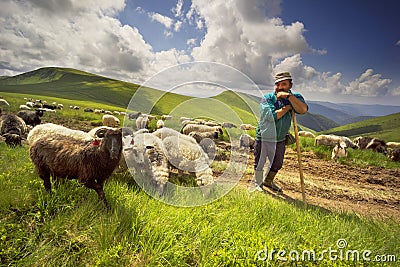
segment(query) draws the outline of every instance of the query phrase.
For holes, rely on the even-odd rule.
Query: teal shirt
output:
[[[265,94],[262,99],[260,105],[260,120],[257,126],[256,133],[256,139],[259,140],[273,142],[279,142],[285,140],[285,136],[289,131],[291,124],[292,119],[291,112],[288,112],[279,119],[277,117],[276,110],[280,109],[286,104],[290,103],[287,99],[283,100],[278,100],[274,92],[270,92],[272,93]],[[304,103],[306,102],[303,97],[298,93],[292,92],[294,96]]]

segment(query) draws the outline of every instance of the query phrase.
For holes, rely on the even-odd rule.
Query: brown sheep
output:
[[[30,157],[36,168],[38,174],[43,181],[45,189],[50,192],[51,190],[50,173],[55,180],[56,177],[63,178],[76,179],[88,188],[94,189],[97,193],[100,199],[107,205],[107,203],[103,189],[103,184],[106,179],[110,177],[112,173],[120,161],[122,148],[122,133],[121,129],[112,130],[110,129],[104,133],[104,137],[100,142],[84,141],[68,136],[53,134],[46,135],[37,140],[30,148]]]

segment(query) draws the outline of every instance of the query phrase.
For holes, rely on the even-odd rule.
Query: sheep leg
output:
[[[47,192],[51,192],[51,188],[50,175],[49,173],[44,173],[39,175],[42,180],[43,180],[44,184],[44,186]]]
[[[107,207],[108,205],[107,201],[105,195],[105,194],[103,190],[102,185],[99,184],[93,181],[89,181],[83,184],[88,188],[92,189],[96,191],[99,197],[104,203]]]

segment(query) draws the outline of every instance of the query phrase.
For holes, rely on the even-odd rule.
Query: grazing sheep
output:
[[[154,135],[149,133],[134,133],[133,142],[124,147],[124,152],[123,154],[129,167],[133,167],[141,179],[143,179],[141,183],[150,183],[160,195],[163,193],[169,178],[169,163],[163,151],[161,139]]]
[[[91,108],[84,108],[84,112],[93,112],[95,111]]]
[[[224,128],[237,128],[237,125],[234,124],[229,122],[223,122],[221,126]]]
[[[0,100],[0,104],[8,106],[10,106],[10,105],[6,100],[1,98]]]
[[[41,118],[43,115],[43,111],[41,110],[32,111],[28,110],[18,111],[17,116],[18,116],[23,119],[27,126],[28,125],[29,125],[33,127],[40,124],[41,122]]]
[[[387,147],[393,149],[400,148],[400,142],[387,142],[386,145]]]
[[[333,147],[337,145],[340,141],[341,143],[341,138],[340,136],[332,135],[320,135],[315,138],[315,145],[321,145]]]
[[[211,127],[216,126],[220,126],[221,124],[217,122],[213,121],[208,121],[204,123],[204,124],[208,126],[213,126]]]
[[[30,148],[30,157],[36,168],[38,174],[44,182],[44,186],[47,191],[51,191],[50,175],[55,179],[56,177],[63,178],[76,179],[88,188],[94,189],[97,193],[100,199],[107,205],[107,201],[103,189],[104,182],[112,173],[120,161],[122,148],[122,136],[121,129],[115,130],[107,130],[100,144],[89,141],[85,141],[66,136],[49,134],[44,136],[35,142]]]
[[[102,116],[102,123],[104,126],[113,127],[118,127],[120,124],[120,120],[116,117],[114,115],[106,114]]]
[[[92,138],[85,132],[78,130],[73,130],[63,126],[51,123],[44,123],[46,124],[41,124],[34,127],[29,133],[27,139],[29,144],[31,145],[36,141],[42,137],[48,134],[56,134],[73,137],[73,138],[77,139],[86,140],[91,140]]]
[[[312,132],[306,131],[299,131],[298,134],[299,136],[306,137],[315,138],[315,136]]]
[[[214,133],[215,132],[219,132],[222,136],[223,132],[221,126],[210,126],[204,125],[188,124],[182,129],[182,133],[186,135],[187,135],[191,132],[210,132]]]
[[[136,122],[136,126],[137,130],[142,129],[146,129],[148,127],[149,121],[148,115],[144,114],[141,115],[137,118],[135,124]]]
[[[175,130],[170,128],[165,127],[163,128],[157,129],[156,131],[152,133],[154,135],[163,140],[167,137],[172,136],[176,136],[187,141],[192,143],[196,145],[197,144],[196,140],[192,137],[187,135],[182,134],[179,132]]]
[[[168,159],[169,163],[179,169],[190,172],[195,173],[196,177],[196,181],[199,186],[208,185],[214,183],[214,179],[212,173],[212,171],[209,165],[209,158],[200,146],[177,136],[167,136],[163,141],[163,150]]]
[[[256,127],[250,124],[241,124],[240,127],[240,129],[245,130],[255,130],[256,128]]]
[[[211,162],[215,157],[217,150],[215,143],[213,140],[218,138],[218,132],[190,132],[188,136],[193,137],[207,155],[210,161]]]
[[[164,127],[165,125],[163,120],[158,120],[156,124],[156,128],[159,129]]]
[[[336,144],[332,151],[331,159],[336,160],[339,158],[343,157],[347,157],[348,153],[347,151],[347,147],[345,143],[343,142],[338,142],[340,143]]]
[[[240,137],[240,145],[239,147],[254,149],[255,139],[249,135],[247,134],[242,134]]]
[[[128,117],[131,121],[132,120],[136,119],[141,115],[143,114],[140,112],[136,112],[138,113],[130,113],[129,112]]]
[[[169,120],[173,118],[172,117],[171,115],[163,115],[162,114],[161,119],[165,121],[165,120]]]
[[[23,104],[19,106],[19,109],[24,110],[31,110],[31,107],[30,107],[26,105]]]
[[[389,157],[392,161],[396,161],[399,162],[400,160],[400,148],[396,148],[396,149],[389,151]]]
[[[368,137],[362,137],[360,136],[354,139],[354,141],[355,145],[361,149],[372,149],[373,151],[386,154],[387,152],[387,147],[385,141],[376,138]]]
[[[21,145],[21,140],[26,137],[25,136],[28,130],[26,125],[24,121],[19,117],[13,114],[6,114],[4,115],[0,115],[0,135],[4,137],[6,139],[5,141],[8,145],[12,146]]]

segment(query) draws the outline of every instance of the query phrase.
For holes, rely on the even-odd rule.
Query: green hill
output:
[[[359,136],[367,136],[374,137],[382,139],[386,141],[393,141],[400,142],[400,113],[396,113],[390,115],[378,117],[367,120],[338,127],[322,132],[320,133],[327,134],[333,134],[347,136],[353,138]]]

